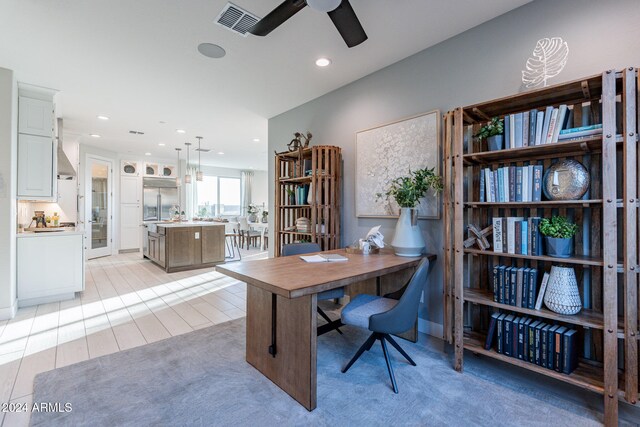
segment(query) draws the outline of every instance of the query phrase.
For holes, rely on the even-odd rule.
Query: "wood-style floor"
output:
[[[72,300],[19,309],[16,317],[8,321],[0,321],[0,404],[33,404],[33,380],[38,373],[175,336],[244,316],[246,304],[246,288],[244,284],[215,272],[213,268],[168,274],[142,257],[138,252],[102,258],[86,262],[86,289]],[[0,413],[0,425],[9,427],[28,425],[31,412],[4,412],[7,408],[3,407]],[[243,250],[243,259],[266,258],[266,252]]]

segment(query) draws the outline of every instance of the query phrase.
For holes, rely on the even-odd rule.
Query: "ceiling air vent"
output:
[[[131,134],[140,135],[144,135],[144,132],[134,130],[130,130],[129,133]]]
[[[247,31],[260,20],[260,18],[235,5],[231,3],[227,3],[215,20],[216,24],[220,25],[232,31],[245,37],[247,36]]]

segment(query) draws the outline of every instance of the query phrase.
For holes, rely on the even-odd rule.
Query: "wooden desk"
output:
[[[383,250],[380,254],[365,256],[345,253],[344,248],[327,252],[341,254],[349,258],[348,262],[306,263],[297,256],[274,258],[264,260],[244,261],[231,265],[217,266],[216,271],[247,283],[246,358],[248,362],[310,411],[316,408],[317,375],[316,371],[317,293],[408,269],[415,269],[421,258],[396,257],[391,250]],[[431,261],[436,255],[427,255]]]

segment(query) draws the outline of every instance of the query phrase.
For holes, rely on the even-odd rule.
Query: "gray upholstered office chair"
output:
[[[413,327],[417,318],[420,295],[427,278],[429,262],[425,257],[420,263],[399,300],[383,297],[363,294],[359,295],[342,310],[342,323],[349,325],[357,326],[373,331],[370,336],[359,349],[346,366],[342,369],[342,373],[346,372],[364,352],[370,350],[376,340],[380,340],[383,352],[394,392],[398,393],[397,386],[386,343],[387,341],[400,352],[412,366],[417,365],[391,336],[391,334],[398,334],[406,331]]]
[[[282,256],[288,256],[299,255],[316,252],[320,252],[321,250],[320,246],[316,243],[295,243],[293,244],[285,244],[282,248]],[[341,298],[344,296],[344,287],[321,292],[317,294],[317,301]],[[318,335],[321,335],[334,329],[341,334],[343,333],[339,328],[340,325],[330,319],[328,315],[317,305],[317,312],[331,325],[336,325],[326,331],[325,327],[323,332],[318,331]]]

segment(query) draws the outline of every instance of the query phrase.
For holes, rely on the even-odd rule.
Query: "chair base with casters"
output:
[[[400,300],[364,294],[359,295],[342,310],[342,322],[347,325],[357,326],[367,329],[372,333],[342,370],[345,374],[351,366],[360,358],[365,351],[369,351],[376,341],[380,341],[383,353],[394,393],[399,393],[388,349],[387,343],[391,344],[411,365],[416,366],[415,362],[409,356],[390,335],[404,332],[412,327],[416,320],[420,296],[427,276],[429,261],[425,258],[420,263],[408,284]]]
[[[288,256],[301,255],[321,251],[320,246],[316,243],[295,243],[293,244],[285,244],[282,248],[282,256]],[[343,333],[339,329],[339,327],[344,325],[340,320],[332,321],[330,317],[317,305],[317,312],[328,323],[317,328],[317,336],[335,330],[342,335]],[[317,294],[317,299],[318,301],[342,298],[344,295],[344,287],[321,292]]]

